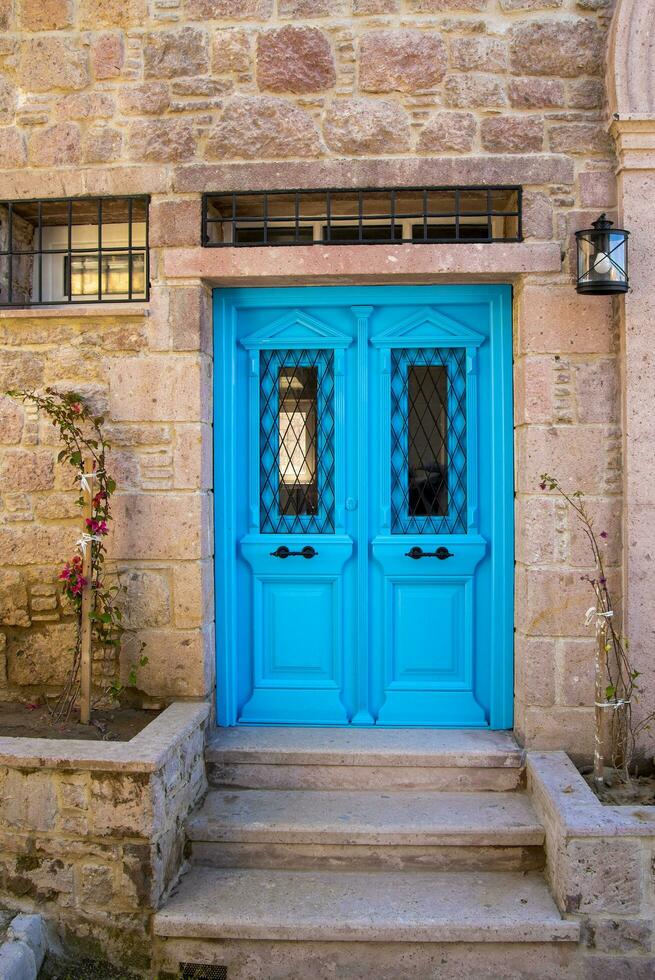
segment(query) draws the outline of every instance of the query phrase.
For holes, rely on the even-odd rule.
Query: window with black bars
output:
[[[68,198],[19,201],[0,200],[0,307],[57,305],[69,303],[130,302],[147,300],[149,296],[148,209],[149,198],[145,196]]]
[[[467,527],[466,365],[466,351],[463,347],[433,349],[401,349],[392,351],[391,392],[391,475],[392,533],[466,533]]]
[[[260,532],[265,533],[334,533],[334,473],[335,461],[334,438],[334,379],[332,350],[273,350],[260,352]]]
[[[522,188],[516,185],[487,186],[415,187],[410,188],[360,189],[281,190],[204,194],[202,208],[203,219],[202,244],[206,247],[230,247],[364,244],[517,242],[522,240]]]

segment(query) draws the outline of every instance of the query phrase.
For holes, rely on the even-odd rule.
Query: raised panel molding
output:
[[[480,347],[485,340],[484,336],[433,308],[421,310],[400,322],[371,337],[370,344],[378,348],[429,347]]]
[[[270,324],[241,339],[240,344],[248,350],[275,349],[279,348],[290,349],[331,349],[346,348],[353,342],[353,338],[316,318],[298,309],[294,309]]]

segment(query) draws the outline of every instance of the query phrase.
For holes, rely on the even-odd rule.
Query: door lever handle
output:
[[[416,560],[423,558],[436,558],[440,560],[444,560],[454,556],[446,547],[441,546],[433,552],[424,552],[421,547],[416,546],[411,548],[409,552],[406,553],[406,556]]]
[[[310,559],[318,555],[318,552],[311,546],[305,546],[299,551],[292,551],[286,546],[279,546],[275,551],[270,553],[271,556],[278,558],[285,559],[289,557],[302,557],[306,559]]]

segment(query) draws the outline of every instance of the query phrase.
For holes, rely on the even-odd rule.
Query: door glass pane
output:
[[[282,366],[279,371],[279,480],[278,513],[285,515],[317,514],[318,508],[317,461],[316,457],[317,443],[317,398],[318,372],[316,367],[296,367]]]
[[[447,381],[446,369],[441,365],[408,365],[408,460],[407,477],[409,493],[408,510],[410,516],[445,516],[448,510]]]
[[[332,533],[334,529],[334,389],[333,352],[328,350],[265,350],[260,353],[260,526],[261,533]]]
[[[391,473],[392,533],[466,533],[467,526],[466,382],[466,350],[458,348],[400,349],[392,351],[391,394]]]

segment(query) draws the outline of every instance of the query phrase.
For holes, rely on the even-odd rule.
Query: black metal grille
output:
[[[402,349],[392,351],[391,408],[392,533],[464,533],[467,525],[466,374],[466,350],[462,348]]]
[[[149,295],[148,196],[116,197],[68,198],[20,201],[0,200],[0,306],[37,306],[67,303],[128,302],[147,300]]]
[[[333,352],[326,350],[271,350],[260,353],[260,456],[260,529],[262,533],[330,533],[334,531],[334,395]]]
[[[309,245],[429,243],[516,242],[522,240],[522,188],[516,185],[364,189],[279,190],[207,194],[203,195],[203,220],[202,243],[205,247]]]
[[[216,965],[186,962],[188,963],[180,963],[180,974],[181,980],[228,980],[228,970],[226,965]]]

